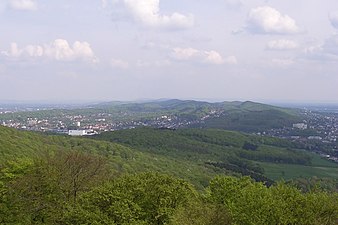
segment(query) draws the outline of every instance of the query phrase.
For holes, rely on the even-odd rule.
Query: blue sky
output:
[[[128,100],[170,98],[220,100],[252,100],[256,101],[338,103],[338,1],[334,0],[209,0],[40,0],[1,0],[0,8],[0,100],[59,101],[88,100]]]

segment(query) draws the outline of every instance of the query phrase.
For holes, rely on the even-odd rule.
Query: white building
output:
[[[322,140],[322,137],[318,136],[309,136],[308,139],[311,140]]]
[[[86,136],[93,135],[97,134],[97,132],[92,130],[69,130],[68,133],[68,135],[73,136]]]
[[[68,135],[73,136],[82,136],[86,135],[87,131],[86,133],[86,130],[69,130],[68,133]]]
[[[297,124],[293,124],[293,128],[295,128],[303,130],[307,129],[307,124],[303,123],[295,123]]]

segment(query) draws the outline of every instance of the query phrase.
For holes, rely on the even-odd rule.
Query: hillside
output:
[[[227,103],[223,103],[224,112],[218,117],[207,118],[199,127],[206,128],[214,128],[221,129],[242,131],[247,132],[260,132],[275,128],[290,127],[295,123],[301,121],[301,118],[297,112],[297,110],[294,110],[267,105],[258,103],[250,102],[234,102],[231,104]]]
[[[50,136],[37,133],[20,131],[0,126],[0,224],[116,224],[120,225],[135,224],[165,225],[200,224],[217,225],[234,224],[336,224],[338,217],[338,194],[322,190],[336,191],[337,183],[331,179],[304,179],[288,184],[283,183],[272,184],[268,169],[279,174],[276,179],[282,178],[281,167],[286,177],[293,173],[292,169],[296,168],[301,176],[319,175],[325,177],[337,177],[338,167],[300,150],[293,149],[293,144],[284,140],[258,137],[231,131],[216,130],[186,129],[178,130],[143,128],[104,133],[94,138],[98,140],[60,136]],[[248,175],[260,182],[256,182],[249,177],[239,175]],[[309,192],[304,194],[298,187]]]
[[[206,128],[215,128],[231,130],[250,131],[257,131],[274,128],[280,128],[286,126],[292,126],[292,123],[302,121],[297,110],[284,108],[258,103],[248,101],[244,102],[237,102],[239,101],[229,102],[212,103],[189,100],[174,100],[159,101],[143,103],[138,103],[122,104],[118,105],[114,104],[107,104],[94,106],[95,109],[104,109],[110,111],[114,109],[127,112],[148,113],[148,115],[164,115],[166,114],[173,115],[194,120],[204,118],[202,124],[195,125]],[[215,112],[215,116],[214,114],[210,112]]]
[[[146,171],[147,169],[154,170],[159,170],[161,167],[161,162],[152,165],[153,157],[151,154],[143,153],[122,145],[114,143],[81,138],[74,138],[67,136],[62,136],[46,135],[44,134],[17,130],[0,126],[0,167],[8,166],[8,162],[15,162],[22,159],[27,159],[31,160],[46,156],[46,154],[54,154],[60,151],[79,151],[95,155],[100,155],[107,159],[112,166],[118,173],[131,172],[135,172],[142,169]],[[166,159],[169,164],[171,159]]]
[[[137,128],[139,129],[123,130],[103,133],[94,137],[95,139],[109,141],[119,143],[148,153],[155,154],[180,160],[185,159],[190,165],[195,164],[210,167],[219,168],[245,175],[250,175],[258,180],[281,179],[288,179],[300,176],[311,177],[311,174],[321,177],[331,177],[338,178],[338,166],[325,160],[321,159],[317,156],[299,149],[294,143],[285,140],[248,135],[236,132],[210,129],[181,129],[177,130],[145,128]],[[289,170],[290,166],[296,170]]]
[[[337,178],[338,170],[337,166],[314,155],[300,150],[296,150],[292,143],[279,139],[258,137],[229,131],[215,130],[186,129],[176,130],[143,128],[103,133],[95,137],[96,140],[85,138],[75,138],[63,136],[46,135],[39,133],[20,131],[0,126],[0,164],[4,166],[9,161],[14,161],[18,159],[28,159],[38,158],[49,152],[76,150],[106,157],[116,173],[143,171],[156,171],[171,174],[189,180],[199,187],[207,185],[209,179],[218,174],[235,174],[249,175],[259,180],[269,181],[282,178],[286,179],[295,178],[300,176],[309,177],[313,176]]]
[[[95,140],[83,138],[77,138],[66,136],[45,135],[40,133],[20,131],[10,128],[0,126],[0,169],[3,168],[5,172],[7,167],[16,167],[23,163],[24,167],[33,161],[48,157],[51,153],[53,155],[58,152],[78,151],[104,157],[108,162],[113,173],[119,174],[151,171],[155,171],[169,174],[189,180],[194,183],[197,187],[201,188],[206,185],[211,178],[218,174],[223,173],[221,170],[215,170],[199,163],[189,164],[186,160],[149,152],[143,152],[135,148],[115,143],[99,140]]]

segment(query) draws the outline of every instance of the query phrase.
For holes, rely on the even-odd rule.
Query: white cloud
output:
[[[12,9],[19,10],[37,10],[38,6],[37,1],[35,0],[10,0],[9,3],[9,4]]]
[[[200,51],[196,49],[190,48],[174,48],[172,53],[171,54],[172,57],[178,60],[188,60],[190,59],[199,57],[200,53]]]
[[[42,56],[44,52],[43,47],[39,46],[29,45],[27,46],[26,46],[24,50],[28,55],[29,56],[34,57],[38,57]]]
[[[82,42],[76,41],[71,47],[67,40],[61,39],[56,39],[52,44],[38,45],[29,45],[25,47],[20,49],[16,43],[12,43],[9,51],[2,51],[1,54],[12,58],[28,58],[28,59],[40,57],[44,57],[55,60],[60,61],[70,61],[81,60],[93,62],[93,63],[98,62],[98,60],[90,46],[90,44],[86,42]]]
[[[313,45],[315,46],[311,46],[304,49],[304,53],[309,54],[314,54],[315,52],[322,51],[322,45]]]
[[[229,64],[233,64],[234,65],[238,64],[238,61],[236,57],[234,56],[230,56],[226,57],[224,61],[225,61],[225,63]]]
[[[329,19],[331,23],[334,28],[338,29],[338,11],[334,12],[331,12],[329,15]]]
[[[204,51],[192,48],[174,48],[171,53],[170,56],[174,59],[180,61],[189,61],[193,62],[209,64],[213,64],[218,65],[226,63],[229,64],[237,64],[237,60],[235,56],[230,56],[225,59],[222,56],[219,52],[213,50],[209,51]]]
[[[305,58],[322,61],[338,61],[338,35],[334,35],[329,38],[323,43],[319,45],[311,46],[307,48],[304,50],[305,56]]]
[[[268,6],[262,6],[264,7],[259,7],[252,9],[249,13],[247,23],[248,21],[247,28],[250,32],[256,33],[267,34],[292,34],[299,33],[300,29],[297,25],[294,19],[287,15],[282,15],[280,12],[273,8]]]
[[[23,50],[19,50],[19,49],[16,43],[11,43],[10,48],[10,50],[8,51],[2,51],[1,54],[7,56],[15,57],[19,57],[21,55],[21,51]]]
[[[282,39],[280,40],[273,40],[267,43],[267,49],[272,50],[290,50],[298,48],[298,44],[295,41]]]
[[[21,49],[20,50],[17,44],[18,43],[11,43],[9,51],[2,51],[1,54],[6,56],[14,58],[25,57],[39,57],[43,55],[44,54],[44,50],[42,46],[36,45],[29,45]]]
[[[57,39],[50,45],[45,45],[45,53],[46,55],[59,61],[64,61],[83,60],[95,62],[97,61],[97,60],[92,49],[91,48],[89,43],[87,42],[82,42],[76,41],[71,47],[68,42],[69,41],[67,41],[63,39]]]
[[[223,64],[225,62],[224,58],[220,55],[221,54],[215,51],[206,51],[204,52],[205,54],[205,60],[207,63],[214,64]]]
[[[160,0],[121,0],[124,6],[127,10],[130,15],[138,22],[147,27],[157,28],[172,29],[186,29],[192,27],[194,24],[194,19],[193,15],[189,14],[185,15],[177,12],[175,12],[170,15],[164,15],[160,13]],[[116,13],[121,15],[121,12],[117,10]],[[122,17],[124,16],[119,16]]]
[[[129,63],[125,61],[118,59],[111,59],[111,62],[110,63],[113,68],[124,69],[130,68],[129,67]]]

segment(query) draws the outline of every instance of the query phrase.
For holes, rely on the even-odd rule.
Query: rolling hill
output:
[[[309,177],[313,174],[320,177],[331,177],[338,178],[334,173],[338,173],[338,165],[319,158],[317,155],[302,150],[292,142],[275,138],[260,137],[236,132],[212,129],[180,129],[176,130],[168,129],[138,128],[137,129],[123,130],[103,133],[94,137],[95,139],[115,142],[144,152],[172,158],[178,160],[185,160],[189,165],[196,164],[202,166],[211,167],[239,173],[243,175],[250,175],[258,180],[262,179],[268,181],[271,179],[286,179],[295,178],[301,176]],[[290,166],[296,169],[291,171]]]
[[[225,102],[213,103],[189,100],[181,100],[174,99],[170,100],[146,102],[141,103],[119,102],[102,103],[76,109],[60,109],[10,113],[0,115],[0,121],[15,121],[25,123],[30,118],[36,118],[39,120],[44,120],[53,121],[53,125],[57,127],[57,122],[61,121],[68,126],[74,124],[71,118],[77,116],[84,118],[83,124],[94,125],[97,118],[104,119],[107,124],[129,123],[131,121],[142,124],[147,124],[156,127],[165,126],[179,128],[214,128],[228,130],[234,130],[246,132],[260,132],[275,128],[291,127],[293,123],[301,122],[302,118],[297,110],[284,108],[253,102]],[[159,124],[157,119],[163,117],[168,118],[172,121],[166,121],[166,125]]]
[[[197,187],[201,188],[207,185],[209,180],[216,175],[224,172],[204,165],[204,163],[195,163],[191,164],[186,160],[154,153],[141,151],[141,150],[116,143],[106,141],[64,136],[47,135],[39,133],[24,131],[19,131],[15,129],[0,126],[0,175],[6,174],[7,168],[25,167],[30,165],[32,161],[40,160],[60,152],[76,151],[104,157],[108,162],[112,173],[117,174],[136,173],[150,171],[154,171],[169,174],[189,180],[194,183]]]
[[[164,129],[142,128],[103,133],[92,138],[77,138],[65,136],[58,136],[17,130],[0,126],[0,165],[5,168],[8,163],[19,161],[23,159],[34,159],[45,156],[46,152],[53,153],[60,151],[75,150],[105,157],[109,162],[115,173],[132,173],[144,171],[155,171],[170,174],[187,179],[199,187],[205,186],[212,177],[218,174],[236,174],[249,175],[258,180],[270,182],[274,180],[296,178],[301,176],[308,177],[312,176],[338,178],[338,166],[325,160],[321,159],[317,156],[298,149],[290,142],[283,140],[271,138],[264,138],[231,131],[208,129],[182,129],[176,130]]]

